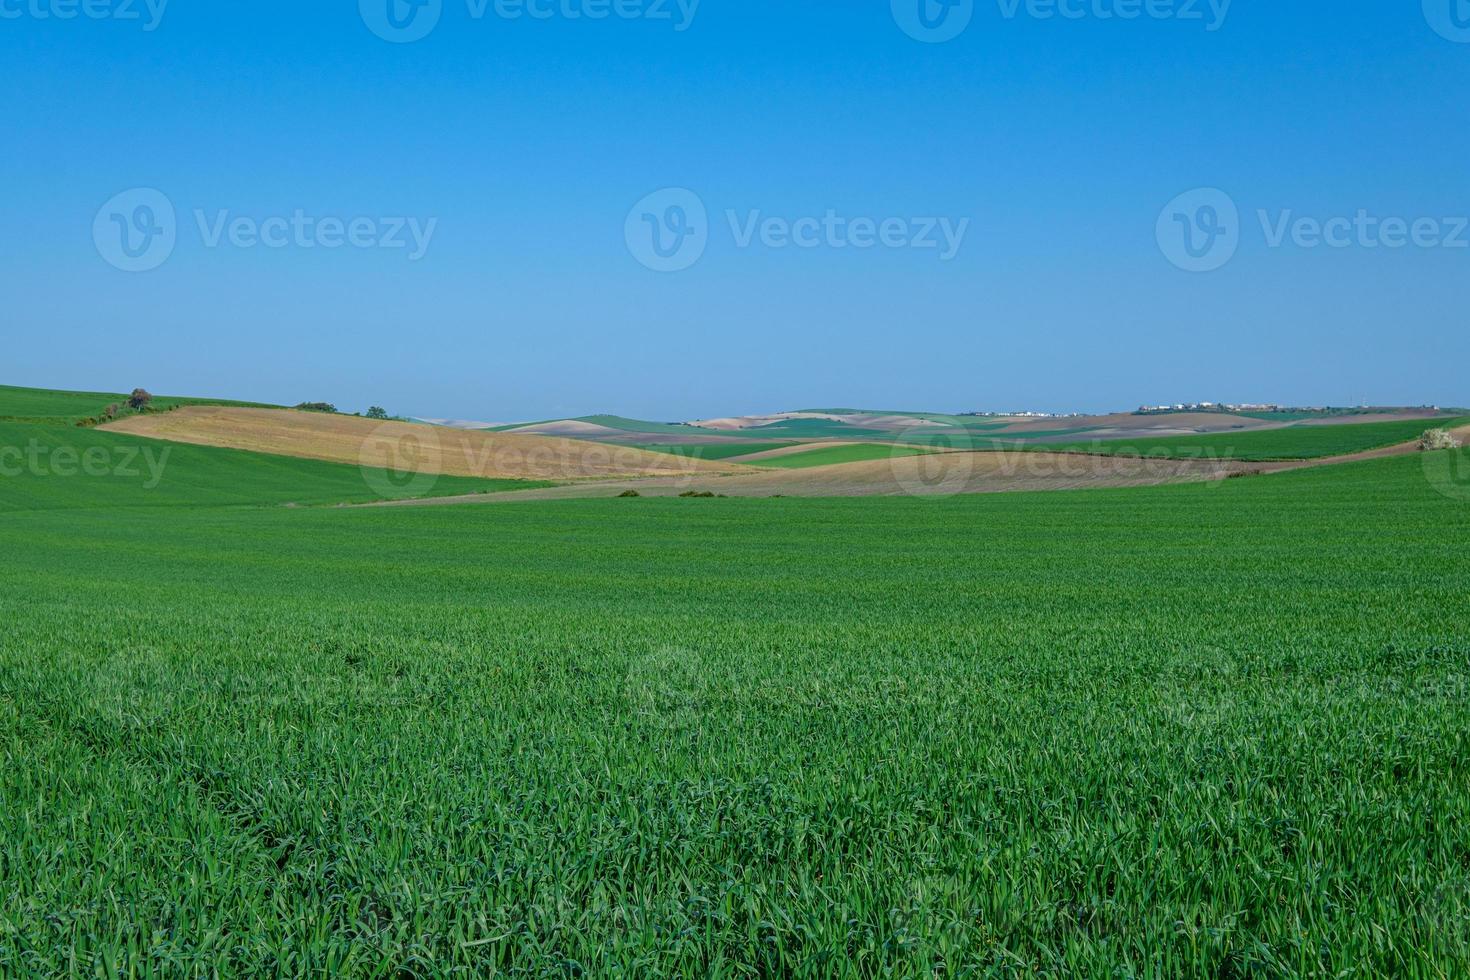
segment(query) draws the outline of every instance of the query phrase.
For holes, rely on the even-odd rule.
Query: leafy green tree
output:
[[[389,417],[387,411],[383,408],[379,406],[371,406],[366,413],[367,418],[372,419],[385,420]]]

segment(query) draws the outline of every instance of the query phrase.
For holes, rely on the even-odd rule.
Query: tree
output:
[[[144,389],[140,388],[134,389],[127,402],[128,407],[134,410],[139,411],[146,409],[153,399],[152,395]]]
[[[1426,431],[1419,440],[1419,448],[1423,451],[1434,451],[1446,449],[1455,449],[1460,448],[1460,443],[1447,429],[1432,429]]]
[[[294,407],[298,410],[335,414],[337,414],[337,409],[333,404],[324,402],[303,402]]]
[[[389,418],[387,411],[383,408],[379,406],[372,406],[367,410],[366,417],[370,419],[385,420]]]

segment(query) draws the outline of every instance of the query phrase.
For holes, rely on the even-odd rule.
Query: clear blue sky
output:
[[[479,0],[446,0],[434,29],[415,43],[389,43],[370,31],[357,0],[171,1],[152,31],[146,0],[131,0],[142,20],[40,17],[82,0],[0,0],[0,56],[8,92],[0,107],[0,318],[4,383],[218,395],[286,402],[319,399],[410,414],[508,421],[607,411],[666,420],[833,405],[888,408],[1097,410],[1184,399],[1468,404],[1470,248],[1368,246],[1356,231],[1346,247],[1272,246],[1257,216],[1431,219],[1447,239],[1470,207],[1470,33],[1414,2],[1289,3],[1235,0],[1223,22],[1200,0],[1201,19],[1108,17],[1130,0],[1070,0],[1082,18],[1040,17],[1008,0],[976,0],[969,27],[946,43],[922,43],[903,31],[889,1],[703,0],[688,21],[676,2],[616,0],[639,17],[569,18],[615,0],[539,0],[551,18],[472,16]],[[953,259],[919,248],[743,247],[725,215],[822,219],[830,210],[843,219],[970,220]],[[210,246],[195,216],[371,218],[377,236],[398,217],[437,222],[421,259],[408,249]],[[693,191],[708,213],[703,256],[683,272],[652,272],[628,248],[640,198],[670,186]],[[134,188],[158,189],[176,210],[174,251],[153,271],[123,272],[104,259],[109,198]],[[1171,198],[1196,188],[1220,188],[1239,209],[1238,252],[1215,272],[1186,272],[1172,264],[1159,237],[1176,219],[1206,227],[1197,203],[1164,214]],[[135,199],[124,199],[117,229],[137,217]]]

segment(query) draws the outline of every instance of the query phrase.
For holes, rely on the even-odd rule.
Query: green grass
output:
[[[413,496],[441,496],[549,486],[545,483],[441,477],[416,483],[410,475],[313,460],[143,439],[112,432],[0,421],[0,514],[18,510],[92,508],[171,508],[232,505],[331,504]]]
[[[77,392],[0,386],[0,421],[21,421],[51,424],[65,424],[99,416],[108,405],[125,403],[129,395],[120,393]],[[259,403],[167,396],[156,396],[152,404],[153,409],[161,410],[188,405],[226,405],[240,407],[276,407]]]
[[[1470,550],[1470,503],[1435,493],[1413,457],[1207,486],[923,500],[644,500],[353,510],[193,506],[14,511],[0,520],[0,880],[0,975],[633,976],[1463,976],[1470,967]]]
[[[1194,435],[1098,440],[1087,442],[1031,444],[1026,448],[1042,451],[1080,451],[1110,454],[1133,454],[1187,457],[1231,458],[1247,461],[1260,461],[1322,458],[1359,452],[1400,444],[1415,439],[1427,429],[1451,427],[1466,424],[1467,419],[1420,420],[1334,425],[1294,426],[1278,429]]]
[[[753,462],[750,464],[769,468],[798,469],[829,465],[927,454],[930,450],[920,446],[867,443],[816,448],[811,451],[791,454]]]

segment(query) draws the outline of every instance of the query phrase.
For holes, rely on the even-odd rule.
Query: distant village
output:
[[[1262,413],[1297,412],[1326,412],[1334,410],[1324,407],[1301,408],[1297,407],[1287,407],[1271,404],[1231,404],[1208,402],[1182,403],[1170,405],[1140,406],[1136,414],[1156,414],[1178,412],[1212,412],[1235,413],[1249,412]]]
[[[1200,402],[1140,406],[1133,414],[1140,415],[1154,415],[1180,413],[1257,414],[1275,414],[1341,416],[1401,411],[1403,409],[1362,405],[1353,407],[1313,406],[1291,406],[1267,403],[1218,403],[1206,401]],[[1069,419],[1089,417],[1086,413],[1063,413],[1028,411],[1010,412],[992,412],[961,412],[962,417],[997,418]],[[1424,409],[1437,412],[1442,410],[1437,406],[1420,406]]]
[[[1291,414],[1348,415],[1400,411],[1397,407],[1387,407],[1362,405],[1353,407],[1311,406],[1286,406],[1274,404],[1257,404],[1247,403],[1239,404],[1199,402],[1195,403],[1179,403],[1171,405],[1140,406],[1135,414],[1160,414],[1184,412],[1243,414]],[[1439,406],[1420,406],[1431,411],[1439,411]]]

